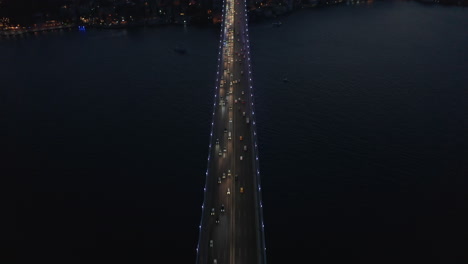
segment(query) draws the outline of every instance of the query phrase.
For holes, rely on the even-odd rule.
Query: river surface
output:
[[[271,20],[252,24],[250,29],[265,226],[268,263],[468,263],[467,195],[468,155],[468,8],[429,6],[409,2],[377,2],[373,4],[301,10],[281,19],[282,27],[272,27]],[[217,28],[167,26],[147,29],[76,32],[71,30],[0,39],[0,170],[2,181],[2,238],[8,240],[11,249],[0,260],[14,258],[16,263],[195,263],[210,130],[219,32]],[[186,47],[188,51],[184,56],[173,51],[176,46]]]

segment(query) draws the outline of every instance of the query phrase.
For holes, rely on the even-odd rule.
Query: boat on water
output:
[[[272,23],[272,25],[278,27],[282,25],[282,23],[283,22],[280,21]]]

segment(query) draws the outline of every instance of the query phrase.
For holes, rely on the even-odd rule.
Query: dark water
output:
[[[468,155],[468,10],[457,7],[426,6],[413,3],[395,2],[360,6],[346,6],[301,11],[282,19],[283,27],[275,28],[268,22],[252,25],[250,30],[255,89],[268,263],[466,263],[468,259],[467,197]],[[2,263],[178,263],[195,263],[211,117],[213,85],[215,76],[218,32],[215,28],[165,27],[130,31],[66,32],[0,40],[0,165],[2,177],[2,239],[8,242],[7,252],[0,257]],[[188,47],[188,55],[179,55],[172,50],[177,44]],[[282,83],[283,76],[291,81]]]

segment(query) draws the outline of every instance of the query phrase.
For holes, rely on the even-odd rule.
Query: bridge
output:
[[[255,125],[255,116],[249,43],[248,20],[246,6],[246,0],[223,0],[223,19],[221,28],[213,117],[203,203],[197,250],[197,263],[262,264],[266,263],[266,251],[264,233],[260,180],[258,165],[258,150]]]

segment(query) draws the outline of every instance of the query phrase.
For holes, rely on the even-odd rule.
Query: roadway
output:
[[[261,210],[260,184],[257,173],[258,169],[254,114],[251,84],[248,31],[244,0],[225,0],[224,4],[220,51],[213,120],[208,167],[206,178],[205,195],[203,207],[199,241],[197,249],[197,263],[226,263],[235,264],[266,263],[265,256]]]

